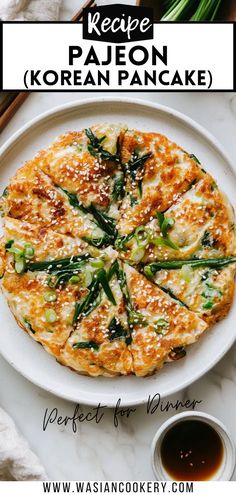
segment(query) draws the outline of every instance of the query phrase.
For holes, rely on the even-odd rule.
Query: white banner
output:
[[[206,495],[222,495],[222,493],[229,495],[234,495],[236,491],[236,482],[184,482],[140,481],[96,481],[92,482],[86,481],[65,481],[29,482],[0,482],[0,491],[1,495],[36,495],[53,494],[57,493],[62,494],[68,493],[83,494],[89,493],[92,494],[128,494],[132,495],[139,494],[183,494]]]
[[[3,90],[10,90],[51,91],[59,90],[74,91],[107,91],[111,90],[122,91],[156,91],[233,90],[233,23],[166,23],[154,24],[154,39],[137,42],[119,44],[85,40],[82,37],[82,24],[62,23],[3,23]]]

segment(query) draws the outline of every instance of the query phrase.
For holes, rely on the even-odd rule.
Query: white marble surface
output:
[[[77,432],[73,433],[70,425],[65,426],[49,425],[44,433],[42,428],[45,409],[51,410],[56,407],[62,416],[72,416],[75,405],[57,398],[31,384],[13,369],[0,356],[0,405],[14,418],[17,425],[39,457],[46,468],[50,479],[73,480],[154,480],[150,462],[150,443],[159,425],[173,413],[157,413],[152,416],[147,416],[145,406],[138,407],[130,419],[121,419],[118,429],[113,426],[113,411],[108,409],[101,424],[89,423],[80,424]],[[203,125],[217,137],[233,160],[236,154],[235,132],[236,128],[236,94],[206,94],[202,93],[190,94],[173,94],[136,93],[135,96],[168,105],[185,113]],[[174,396],[181,400],[184,396],[204,401],[197,409],[213,414],[225,423],[236,441],[236,425],[235,421],[236,405],[236,344],[216,367],[186,390]],[[31,118],[52,107],[72,100],[86,98],[89,94],[77,92],[72,94],[66,93],[35,93],[30,96],[4,131],[0,137],[0,145],[15,131]],[[61,13],[61,19],[69,19],[83,2],[75,0],[64,1]],[[91,408],[83,407],[83,412],[88,412]]]

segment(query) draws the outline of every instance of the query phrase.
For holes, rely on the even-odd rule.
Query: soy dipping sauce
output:
[[[188,420],[181,421],[168,430],[163,439],[161,446],[161,453],[162,463],[165,469],[171,478],[178,481],[183,480],[202,481],[211,479],[216,473],[222,464],[224,451],[221,439],[217,432],[208,424],[201,420]]]

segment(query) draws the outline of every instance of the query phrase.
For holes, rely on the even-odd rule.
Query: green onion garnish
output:
[[[57,300],[57,296],[56,292],[52,291],[47,291],[49,292],[45,292],[43,298],[44,296],[45,301],[50,302],[55,302]]]
[[[169,269],[179,269],[183,267],[181,266],[188,265],[193,268],[198,267],[209,267],[217,269],[220,269],[229,264],[236,263],[236,257],[227,257],[223,258],[214,258],[208,259],[200,258],[202,259],[179,260],[170,260],[164,261],[166,260],[154,262],[144,267],[144,274],[149,277],[154,276],[156,272],[162,269],[168,270]]]
[[[45,317],[47,322],[49,323],[53,323],[57,320],[57,316],[56,312],[52,309],[47,309],[45,312]]]
[[[25,244],[24,250],[24,254],[26,259],[32,259],[34,257],[35,251],[34,247],[30,244]]]
[[[26,259],[22,258],[16,261],[15,262],[15,269],[16,273],[21,274],[25,271],[25,265],[26,267],[25,260]]]

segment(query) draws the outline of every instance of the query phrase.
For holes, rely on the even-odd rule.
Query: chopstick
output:
[[[82,20],[83,14],[83,9],[88,8],[92,8],[96,6],[96,4],[94,0],[87,0],[85,3],[77,13],[73,16],[72,21],[72,22],[76,22],[77,21]]]
[[[9,122],[23,103],[29,95],[29,93],[27,92],[18,92],[20,93],[15,93],[15,95],[13,99],[5,110],[0,117],[0,133],[2,132],[5,127]],[[10,96],[9,94],[9,98],[10,100]]]
[[[29,96],[30,92],[20,92],[16,93],[12,91],[4,100],[0,106],[0,134],[26,99]],[[96,2],[93,0],[87,0],[81,9],[75,14],[71,20],[71,22],[76,22],[82,20],[83,16],[83,9],[88,8],[92,8],[96,6]]]
[[[9,106],[15,98],[16,97],[18,93],[16,92],[10,92],[5,95],[4,95],[3,99],[0,104],[0,117],[2,116],[5,111]]]

